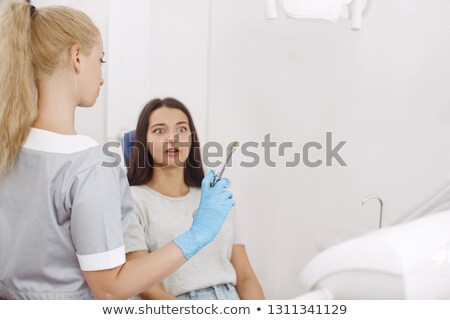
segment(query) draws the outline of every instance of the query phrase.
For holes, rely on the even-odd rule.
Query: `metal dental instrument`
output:
[[[238,141],[234,141],[231,145],[231,148],[229,148],[227,156],[226,161],[222,167],[221,172],[220,170],[219,174],[215,175],[210,184],[211,189],[214,185],[222,179],[223,172],[224,172],[227,165],[231,159],[231,157],[235,149],[239,146],[239,142]],[[229,187],[229,183],[226,187],[226,188]]]
[[[231,148],[228,149],[228,153],[227,156],[226,161],[223,166],[219,174],[215,175],[211,181],[210,183],[210,187],[213,188],[217,182],[219,182],[222,178],[223,173],[225,169],[225,168],[229,162],[234,151],[239,145],[239,141],[235,141],[231,144]],[[196,214],[198,209],[196,209],[193,213],[193,218],[194,218]],[[229,184],[224,188],[227,188],[231,185]]]

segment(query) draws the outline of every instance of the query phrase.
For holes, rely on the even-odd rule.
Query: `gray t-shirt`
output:
[[[132,219],[125,235],[125,241],[126,253],[143,250],[154,251],[164,246],[191,227],[193,219],[193,212],[199,207],[201,189],[191,187],[187,195],[176,198],[165,196],[146,186],[131,186],[135,207],[135,214]],[[233,266],[230,261],[233,244],[243,244],[242,236],[239,231],[235,209],[233,208],[216,238],[185,264],[163,281],[163,286],[168,293],[176,296],[187,292],[225,283],[236,284],[236,274]]]
[[[13,168],[0,182],[0,296],[9,299],[94,299],[81,272],[108,269],[119,266],[125,262],[123,235],[133,214],[133,203],[125,173],[120,167],[108,168],[102,165],[103,161],[111,162],[111,159],[105,157],[100,146],[89,137],[80,135],[62,135],[43,130],[32,128],[26,142],[20,152]]]

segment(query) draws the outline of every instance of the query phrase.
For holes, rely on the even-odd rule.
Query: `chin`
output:
[[[172,158],[173,159],[165,159],[157,165],[159,166],[157,167],[168,168],[172,168],[170,169],[177,168],[184,168],[185,166],[185,162],[181,160],[176,160]]]
[[[185,164],[186,163],[180,160],[170,159],[167,163],[167,167],[172,168],[183,167],[184,169]]]
[[[97,99],[95,97],[94,99],[84,100],[86,101],[81,101],[78,106],[84,108],[88,108],[93,107],[96,103]]]

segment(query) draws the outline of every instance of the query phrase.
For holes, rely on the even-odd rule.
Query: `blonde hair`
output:
[[[58,66],[67,61],[60,61],[65,51],[68,55],[69,50],[73,45],[78,44],[82,53],[89,54],[91,50],[100,39],[100,32],[87,15],[80,11],[71,8],[60,6],[53,6],[36,9],[32,15],[32,7],[24,1],[9,1],[3,7],[0,17],[0,56],[2,60],[0,64],[0,177],[7,173],[13,165],[18,154],[29,133],[31,127],[36,119],[38,111],[37,103],[38,99],[37,83],[54,73]]]

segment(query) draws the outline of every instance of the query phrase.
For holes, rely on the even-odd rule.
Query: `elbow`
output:
[[[121,280],[118,276],[120,270],[122,266],[116,267],[117,268],[103,270],[84,272],[84,276],[88,286],[91,292],[95,299],[102,300],[120,300],[127,299],[133,295],[130,291],[125,281]]]
[[[116,296],[115,294],[108,292],[96,292],[95,294],[94,292],[95,299],[100,300],[119,300]]]
[[[97,291],[93,291],[93,296],[94,294],[95,299],[100,300],[125,300],[129,298],[125,296],[120,292],[119,292],[112,290],[95,290]]]
[[[103,293],[101,294],[94,294],[96,300],[116,300],[113,295],[109,294],[105,294]]]

